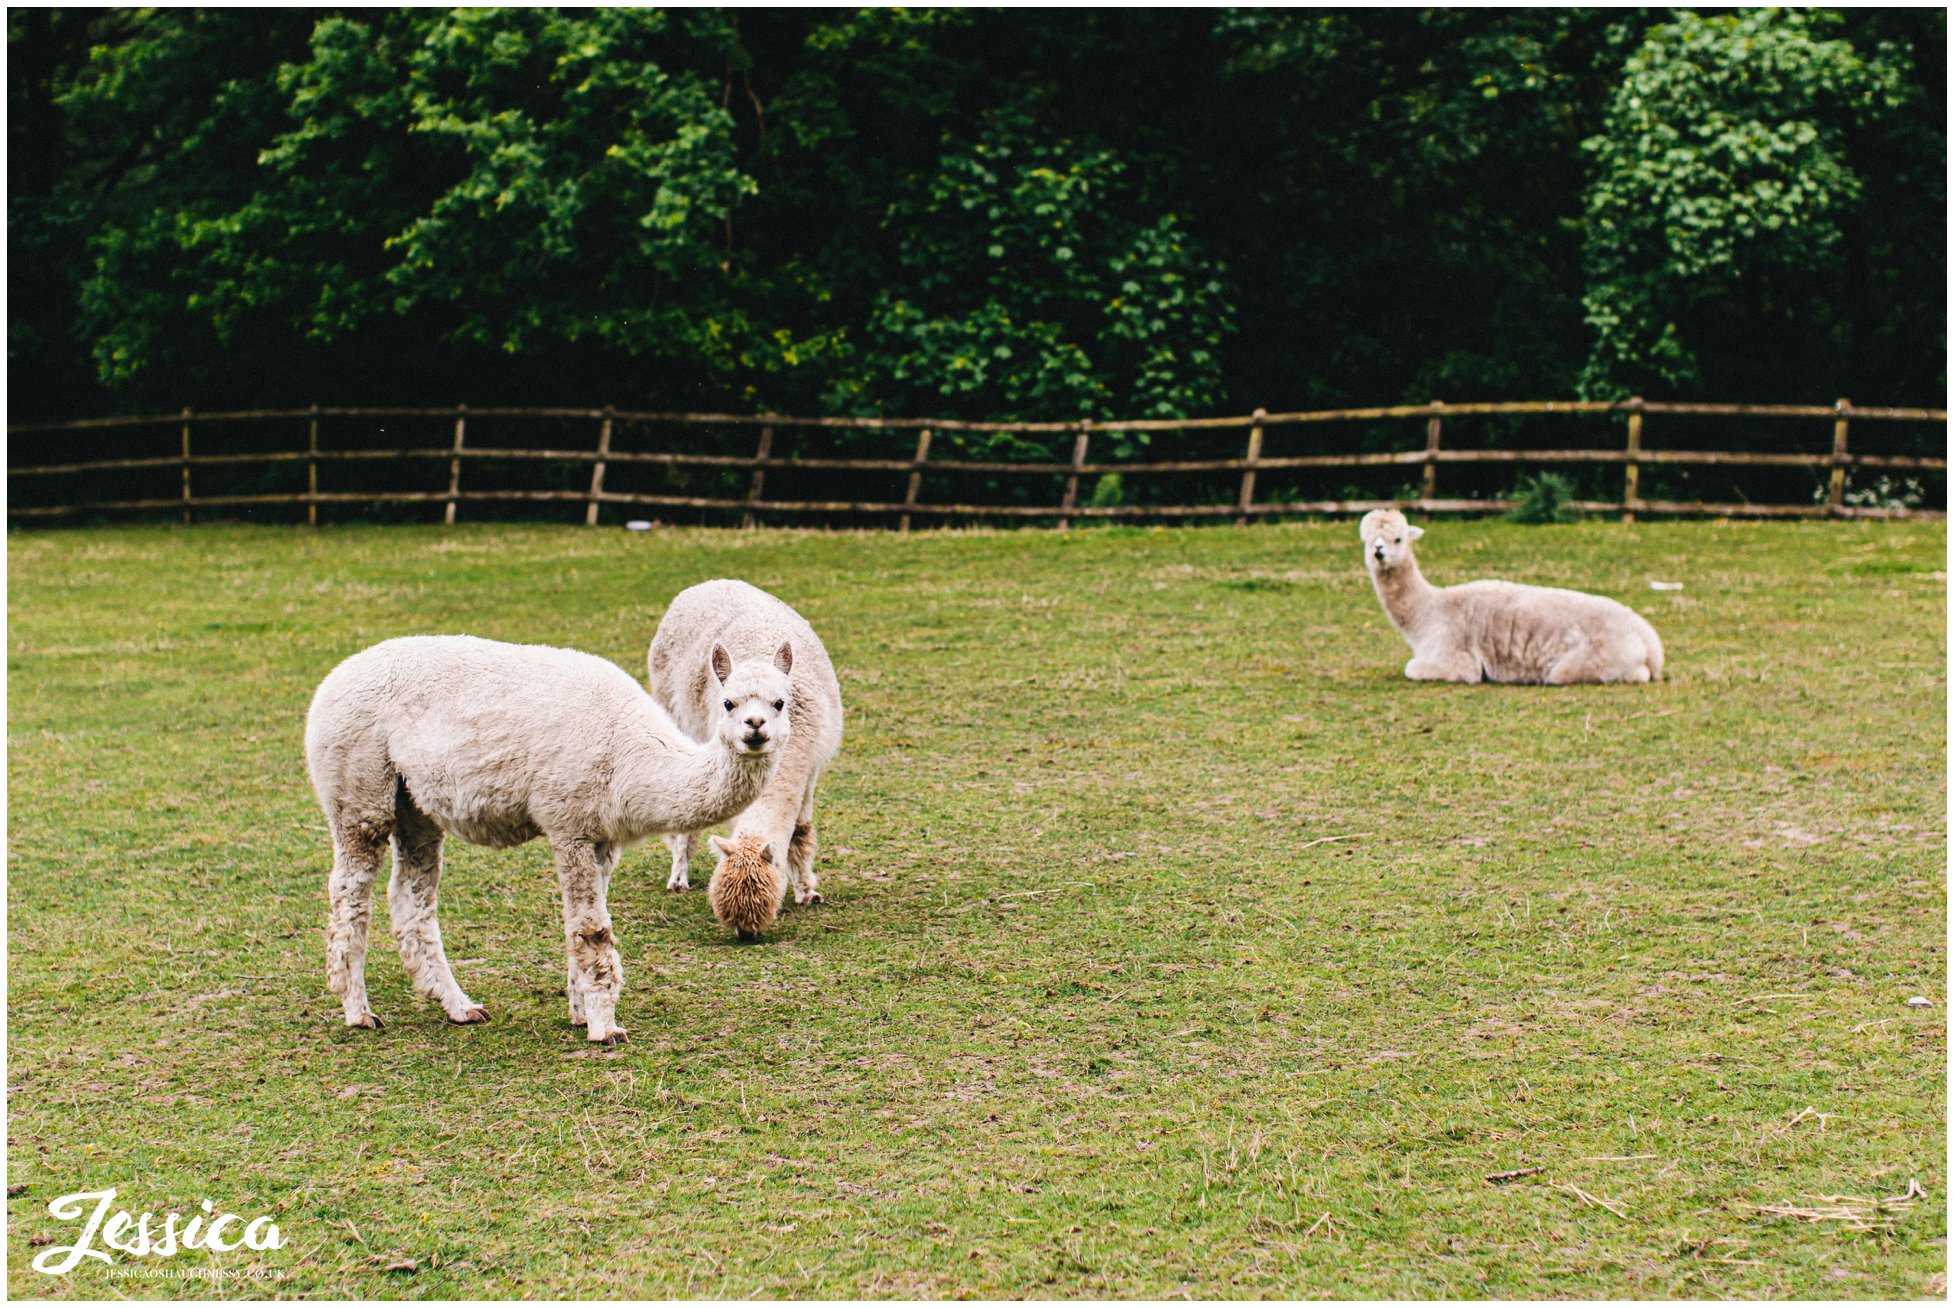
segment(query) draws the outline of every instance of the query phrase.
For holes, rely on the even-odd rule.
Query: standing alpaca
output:
[[[1412,680],[1549,684],[1649,681],[1660,676],[1664,657],[1661,641],[1647,620],[1615,600],[1574,591],[1487,580],[1436,589],[1423,578],[1410,544],[1424,533],[1395,510],[1374,510],[1359,523],[1369,572],[1387,615],[1414,652],[1404,672]]]
[[[734,710],[723,714],[702,744],[685,735],[628,674],[602,658],[564,649],[443,636],[391,639],[346,659],[324,679],[313,700],[305,731],[308,768],[332,832],[335,856],[329,887],[329,988],[342,999],[347,1026],[381,1027],[368,1005],[364,973],[372,885],[390,839],[394,858],[388,898],[394,932],[416,989],[458,1023],[487,1021],[487,1013],[461,990],[445,957],[435,909],[444,835],[499,849],[544,836],[552,845],[564,906],[571,1022],[588,1027],[588,1039],[614,1045],[626,1039],[614,1018],[623,978],[607,903],[609,881],[623,847],[653,834],[696,829],[738,813],[767,787],[791,733],[779,707],[791,693],[792,650],[782,644],[766,658],[734,662],[723,648],[701,651],[699,673]]]
[[[653,696],[695,737],[706,737],[731,710],[726,697],[699,669],[703,651],[720,644],[741,658],[790,642],[797,653],[797,671],[787,713],[794,727],[776,776],[757,801],[734,821],[732,841],[713,840],[721,859],[708,892],[717,916],[743,939],[752,940],[774,920],[791,877],[797,905],[822,901],[814,868],[817,844],[813,813],[815,789],[822,772],[838,753],[842,741],[843,711],[839,687],[825,647],[804,619],[780,599],[739,580],[714,580],[695,585],[677,596],[661,621],[647,655]],[[668,890],[687,891],[690,856],[696,846],[696,831],[667,837],[674,859]]]

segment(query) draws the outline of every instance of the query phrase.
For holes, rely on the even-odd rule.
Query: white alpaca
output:
[[[463,635],[390,639],[346,659],[325,678],[315,695],[305,728],[308,766],[335,842],[327,936],[330,989],[342,999],[348,1026],[381,1027],[368,1005],[364,975],[372,886],[389,840],[395,857],[388,895],[394,934],[416,989],[458,1023],[486,1021],[488,1015],[459,988],[443,951],[436,910],[444,834],[499,849],[544,836],[552,845],[564,905],[570,1018],[593,1040],[617,1045],[627,1034],[614,1023],[623,976],[607,907],[608,885],[623,847],[651,835],[706,826],[742,810],[764,790],[792,733],[778,707],[791,693],[792,651],[782,645],[770,658],[734,663],[722,648],[700,653],[700,670],[737,709],[723,714],[703,744],[687,736],[626,672],[604,659],[571,650],[500,643]]]
[[[1387,615],[1414,652],[1404,672],[1412,680],[1554,684],[1649,681],[1661,675],[1664,653],[1658,634],[1644,618],[1616,600],[1574,591],[1488,580],[1436,589],[1423,578],[1410,544],[1424,533],[1393,509],[1368,512],[1360,523],[1367,567]]]
[[[647,655],[652,694],[695,737],[707,737],[728,713],[727,698],[699,669],[702,652],[719,644],[743,658],[790,641],[797,653],[797,671],[787,713],[794,726],[777,774],[762,794],[733,824],[733,841],[713,845],[723,855],[711,895],[716,913],[744,939],[752,939],[774,919],[791,878],[797,905],[822,900],[814,868],[817,843],[813,812],[815,789],[821,774],[837,754],[842,740],[843,708],[838,684],[826,650],[807,622],[782,600],[744,582],[724,579],[695,584],[676,597],[661,621]],[[668,890],[687,891],[690,856],[696,847],[696,831],[667,837],[674,859]],[[784,852],[786,878],[779,875]]]

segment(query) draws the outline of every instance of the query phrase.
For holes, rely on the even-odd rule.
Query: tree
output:
[[[1687,12],[1649,30],[1610,99],[1602,132],[1585,143],[1596,170],[1586,200],[1586,319],[1595,337],[1581,383],[1589,395],[1620,396],[1639,391],[1676,395],[1715,389],[1734,398],[1793,377],[1844,379],[1837,364],[1849,351],[1851,288],[1846,281],[1858,266],[1848,239],[1867,191],[1852,145],[1858,134],[1920,107],[1901,55],[1893,48],[1863,51],[1841,36],[1835,16],[1768,10],[1707,17]]]
[[[868,325],[873,370],[862,385],[911,409],[977,404],[1000,417],[1171,417],[1204,411],[1221,399],[1220,352],[1232,322],[1221,267],[1169,214],[1149,214],[1124,181],[1129,167],[1115,151],[1092,143],[1042,137],[1029,109],[994,114],[977,141],[948,140],[934,170],[909,182],[889,207],[883,224],[894,236],[900,280],[877,293]]]
[[[227,57],[235,70],[144,172],[115,179],[116,201],[88,245],[91,267],[78,288],[102,380],[114,386],[271,340],[330,346],[382,325],[405,326],[429,344],[515,356],[592,344],[601,355],[686,357],[725,370],[734,347],[716,314],[715,271],[725,271],[717,236],[753,183],[734,162],[728,119],[704,76],[667,68],[673,51],[728,42],[723,21],[705,14],[675,20],[652,10],[398,11],[319,18],[291,58],[272,63],[263,40],[237,41],[235,13],[161,12],[141,38],[102,49],[63,102],[80,119],[127,130],[131,82],[148,82],[148,97],[169,96]]]
[[[15,413],[273,402],[551,402],[1066,420],[1414,400],[1693,390],[1729,398],[1917,398],[1944,376],[1944,14],[1926,11],[1698,14],[1567,10],[127,10],[10,12],[10,348]]]

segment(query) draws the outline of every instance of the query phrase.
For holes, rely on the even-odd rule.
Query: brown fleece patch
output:
[[[766,843],[760,836],[748,834],[734,838],[732,853],[722,852],[708,887],[708,897],[716,919],[735,932],[741,940],[756,940],[774,921],[783,895],[784,883],[780,873],[764,855]]]

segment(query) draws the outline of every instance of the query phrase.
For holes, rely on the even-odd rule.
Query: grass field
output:
[[[1668,681],[1648,688],[1418,686],[1364,576],[1353,524],[1001,534],[627,533],[538,527],[85,530],[9,536],[9,1288],[18,1295],[713,1296],[1940,1296],[1946,1259],[1945,532],[1940,524],[1439,524],[1419,547],[1435,583],[1491,574],[1616,594],[1652,617],[1669,646]],[[703,894],[668,896],[656,846],[628,853],[613,894],[632,1044],[597,1052],[566,1022],[558,900],[543,845],[498,853],[452,843],[442,905],[449,957],[493,1024],[459,1029],[413,999],[378,910],[369,984],[386,1031],[345,1030],[323,980],[325,835],[300,752],[311,690],[337,659],[387,635],[440,630],[583,647],[638,673],[662,604],[686,583],[742,576],[794,602],[823,634],[842,676],[850,735],[822,795],[825,907],[790,911],[765,945],[738,947],[713,923]],[[277,1214],[288,1248],[219,1260],[281,1281],[116,1280],[95,1264],[58,1280],[28,1270],[35,1247],[72,1240],[48,1200],[113,1184],[123,1208]],[[147,1265],[212,1266],[203,1252]]]

